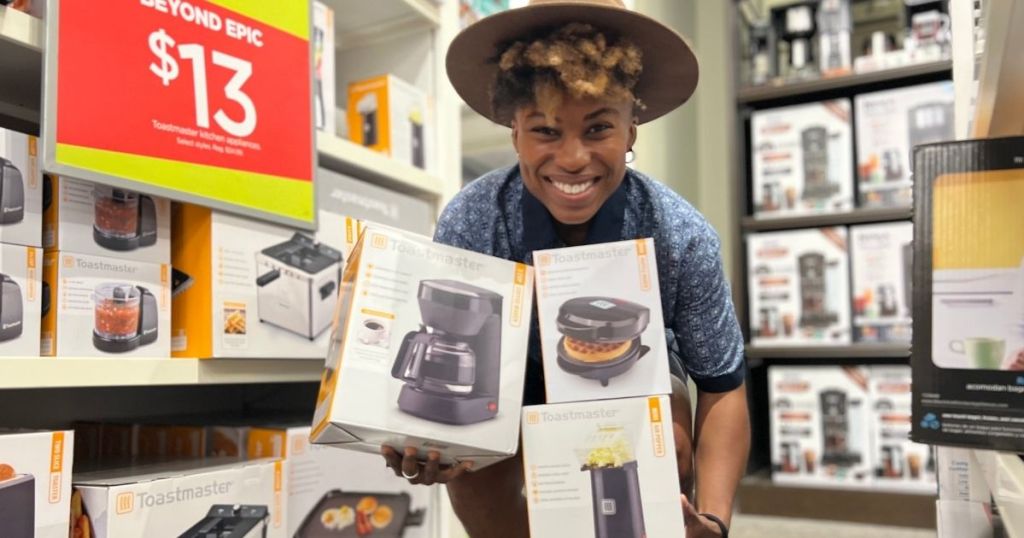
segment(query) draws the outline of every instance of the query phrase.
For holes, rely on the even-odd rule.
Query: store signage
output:
[[[313,222],[315,156],[312,112],[310,44],[310,2],[299,0],[256,2],[241,0],[130,0],[110,3],[56,0],[47,19],[46,80],[43,133],[46,170],[310,228]]]

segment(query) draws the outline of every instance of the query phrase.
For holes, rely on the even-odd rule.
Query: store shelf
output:
[[[899,359],[910,358],[910,344],[854,344],[839,346],[799,346],[771,347],[747,345],[746,352],[747,359],[892,359]]]
[[[39,19],[19,11],[0,6],[0,73],[4,73],[0,78],[0,126],[28,132],[37,132],[40,118],[40,106],[42,91],[42,54],[44,27]]]
[[[442,183],[440,179],[412,165],[400,162],[381,153],[373,151],[362,146],[341,138],[317,133],[317,146],[319,157],[319,166],[340,173],[379,184],[384,187],[399,191],[433,201],[438,199],[442,192]]]
[[[1021,89],[1024,85],[1024,63],[1021,59],[1021,52],[1024,48],[1024,32],[1019,31],[1024,25],[1024,1],[1016,0],[985,1],[981,23],[985,40],[985,50],[980,61],[976,106],[972,137],[978,138],[1024,135],[1024,101],[1020,97]]]
[[[900,221],[910,220],[912,216],[912,208],[855,209],[850,211],[817,215],[812,215],[788,217],[761,217],[747,216],[742,219],[742,229],[747,232],[797,229],[845,225]]]
[[[345,49],[362,47],[376,42],[395,38],[410,32],[434,29],[440,26],[440,10],[438,5],[430,0],[382,0],[366,1],[338,0],[324,0],[335,12],[336,45],[340,48]]]

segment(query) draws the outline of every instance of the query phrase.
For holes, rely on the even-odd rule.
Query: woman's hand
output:
[[[693,505],[689,503],[686,495],[681,495],[681,500],[686,528],[686,538],[718,538],[722,536],[721,529],[717,523],[699,514]]]
[[[451,465],[441,466],[440,461],[440,453],[436,451],[428,451],[428,459],[424,462],[418,460],[416,447],[406,447],[403,455],[393,448],[388,446],[381,446],[381,452],[385,459],[387,465],[397,476],[408,480],[410,484],[419,485],[445,484],[457,478],[472,468],[473,462],[463,462],[457,465]]]

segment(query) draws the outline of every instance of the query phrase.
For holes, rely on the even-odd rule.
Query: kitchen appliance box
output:
[[[869,371],[869,419],[874,471],[874,484],[875,489],[899,490],[934,494],[936,490],[936,460],[932,447],[910,441],[911,411],[911,372],[909,366],[870,366]]]
[[[336,95],[335,88],[335,14],[333,10],[322,2],[314,1],[312,5],[312,35],[314,59],[313,63],[314,73],[314,115],[315,125],[317,129],[331,135],[335,134]]]
[[[671,387],[654,243],[651,238],[594,245],[540,251],[534,252],[538,310],[548,403],[630,397],[671,393]]]
[[[171,301],[171,267],[166,264],[156,264],[137,261],[50,251],[43,255],[44,296],[49,296],[49,306],[43,308],[41,336],[41,356],[80,357],[111,356],[170,357]]]
[[[755,111],[751,118],[753,185],[753,205],[756,217],[775,217],[847,211],[853,208],[853,151],[850,101],[846,99]]]
[[[1024,386],[1024,232],[1024,211],[1020,210],[1024,194],[1024,137],[942,143],[922,146],[915,151],[914,323],[912,356],[914,405],[912,438],[917,442],[1019,452],[1024,451],[1024,406],[1020,405]]]
[[[52,193],[44,210],[43,229],[43,246],[48,250],[62,250],[82,254],[120,258],[150,263],[167,264],[171,262],[171,248],[170,225],[171,205],[170,200],[79,180],[47,175],[43,180],[48,183],[46,190]]]
[[[445,464],[470,460],[477,469],[515,454],[518,443],[519,417],[526,365],[533,296],[533,270],[530,266],[430,242],[429,238],[391,228],[368,225],[345,268],[336,324],[332,335],[313,424],[312,441],[379,454],[380,445],[418,447],[422,458],[435,449]]]
[[[247,452],[250,458],[273,457],[287,459],[289,474],[287,536],[302,538],[343,535],[346,530],[355,531],[352,536],[360,535],[358,528],[367,527],[374,531],[368,535],[397,538],[428,538],[436,516],[434,500],[439,492],[437,487],[413,486],[382,465],[380,454],[366,454],[309,443],[310,429],[309,425],[253,428],[250,433]]]
[[[426,94],[419,88],[392,75],[383,75],[352,83],[348,86],[348,104],[347,109],[349,132],[352,142],[385,154],[401,162],[429,171],[434,169],[432,131],[433,127]]]
[[[850,343],[850,304],[847,241],[847,231],[844,226],[794,231],[748,234],[747,241],[750,306],[751,343],[756,346],[823,345],[841,345]]]
[[[912,203],[912,172],[911,153],[914,146],[953,139],[955,135],[953,118],[954,100],[954,89],[952,81],[943,81],[904,88],[857,95],[855,99],[855,108],[857,119],[856,140],[858,160],[857,167],[859,207],[910,207]]]
[[[316,180],[318,215],[316,239],[344,252],[348,252],[358,239],[358,231],[352,236],[347,221],[352,219],[386,225],[423,235],[431,235],[435,219],[435,211],[430,203],[418,198],[401,194],[357,179],[320,168]]]
[[[43,287],[43,250],[38,248],[6,244],[0,244],[0,356],[23,357],[39,357],[40,318],[46,293]]]
[[[132,467],[75,474],[73,481],[77,498],[72,504],[72,517],[91,528],[91,536],[98,538],[141,536],[156,538],[197,537],[219,535],[240,520],[253,519],[257,529],[266,529],[265,533],[235,534],[230,536],[286,538],[288,470],[286,462],[279,460],[261,460],[225,463],[207,459],[205,463],[185,462]],[[211,525],[207,533],[199,533],[194,526],[204,520]],[[220,525],[206,518],[214,509],[222,515]]]
[[[39,144],[37,138],[13,131],[0,128],[0,242],[4,243],[38,247],[42,247],[42,220],[44,196],[43,176],[38,159]]]
[[[15,538],[29,537],[46,538],[64,538],[68,536],[71,491],[74,433],[70,431],[28,431],[0,430],[0,536]]]
[[[996,536],[1006,536],[1004,529],[997,530],[999,515],[993,513],[993,508],[990,502],[972,502],[936,500],[936,534],[937,538],[992,538]]]
[[[530,529],[533,536],[593,536],[599,538],[665,538],[683,535],[684,527],[669,398],[665,396],[529,406],[524,408],[522,425],[523,453]]]
[[[850,228],[852,276],[853,336],[855,341],[872,342],[910,342],[912,325],[911,314],[912,297],[913,224],[909,222],[855,226]]]

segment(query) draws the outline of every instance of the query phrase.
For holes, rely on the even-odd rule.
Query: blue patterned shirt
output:
[[[724,392],[737,388],[745,378],[744,343],[720,257],[720,241],[714,229],[694,207],[665,185],[630,169],[624,180],[590,222],[586,243],[590,244],[651,237],[655,244],[662,304],[670,353],[670,367],[675,376],[684,377],[684,369],[703,392]],[[489,172],[464,188],[444,209],[437,225],[434,241],[502,258],[532,264],[532,251],[566,246],[557,235],[553,219],[545,207],[523,186],[518,165]],[[533,319],[530,345],[531,371],[538,375],[541,354],[536,314]]]

